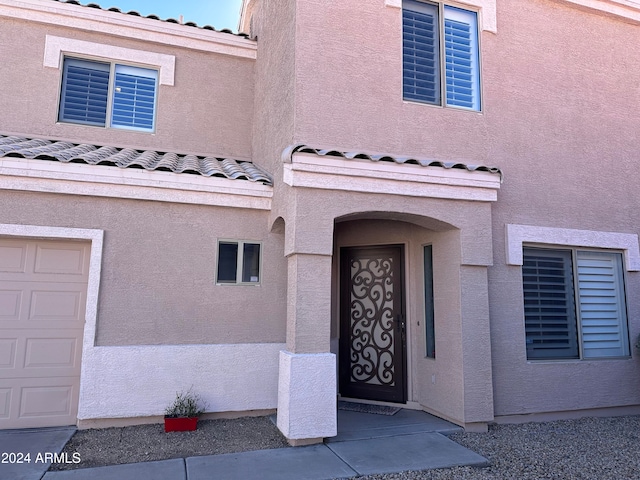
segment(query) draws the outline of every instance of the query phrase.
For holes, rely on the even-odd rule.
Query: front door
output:
[[[340,394],[345,397],[402,403],[406,402],[406,355],[403,278],[404,272],[402,245],[341,248],[340,363]]]

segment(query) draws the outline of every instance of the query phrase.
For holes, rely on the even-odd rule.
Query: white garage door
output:
[[[76,424],[77,416],[83,329],[84,325],[90,244],[82,242],[0,238],[0,428],[25,428]]]

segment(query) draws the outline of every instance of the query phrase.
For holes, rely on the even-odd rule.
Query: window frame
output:
[[[526,360],[531,363],[550,362],[574,362],[627,359],[631,358],[631,352],[627,290],[627,279],[624,252],[616,249],[608,249],[561,245],[527,244],[522,244],[522,252],[523,258],[521,275],[523,290],[523,320]],[[538,251],[557,257],[568,256],[571,262],[569,274],[565,274],[564,279],[571,290],[571,296],[566,298],[571,302],[566,305],[573,308],[571,318],[567,318],[567,328],[572,330],[576,337],[571,339],[576,345],[577,353],[573,356],[530,356],[528,344],[526,301],[524,290],[525,282],[524,277],[527,258],[527,252]],[[616,287],[615,292],[616,299],[620,302],[618,312],[618,328],[616,334],[620,336],[621,346],[621,355],[599,355],[589,356],[586,351],[585,344],[585,327],[586,319],[582,309],[581,298],[582,292],[588,290],[580,285],[580,253],[586,254],[585,259],[590,253],[610,255],[616,260],[612,263],[615,274]],[[569,325],[572,320],[576,325]]]
[[[72,54],[63,54],[61,61],[57,116],[57,122],[62,124],[81,125],[91,127],[139,132],[152,134],[156,132],[159,87],[161,71],[157,66],[143,65],[130,62]],[[104,124],[70,120],[63,117],[63,100],[66,96],[65,82],[67,71],[67,60],[79,64],[95,64],[108,66],[108,86]],[[141,70],[155,73],[155,77],[140,75],[140,77],[153,78],[154,82],[153,109],[153,115],[151,128],[114,124],[114,107],[116,91],[116,71],[119,66],[127,70]]]
[[[436,359],[435,338],[435,319],[434,296],[433,254],[433,244],[422,244],[423,264],[423,278],[424,322],[425,358]]]
[[[239,286],[259,286],[262,284],[263,266],[263,242],[251,240],[225,239],[220,238],[217,242],[216,259],[215,284],[219,286],[228,286],[232,285]],[[236,274],[235,281],[219,281],[220,272],[219,270],[220,264],[220,244],[233,244],[237,245],[236,260]],[[244,248],[247,244],[259,246],[257,266],[258,272],[258,281],[254,282],[251,281],[247,282],[242,281],[245,261]]]
[[[402,98],[404,102],[424,104],[442,108],[450,108],[481,113],[483,109],[481,50],[481,32],[479,11],[446,2],[440,2],[425,0],[401,0],[402,60]],[[404,14],[405,10],[412,11],[429,10],[429,9],[437,11],[437,39],[438,47],[433,51],[437,54],[436,71],[438,87],[437,98],[433,102],[409,97],[405,92],[405,57],[404,52],[406,39]],[[477,94],[472,96],[472,107],[448,102],[449,91],[447,84],[447,44],[446,40],[447,32],[446,21],[452,16],[473,15],[474,19],[469,24],[472,28],[472,45],[473,51],[471,56],[473,77],[472,82]],[[408,7],[413,4],[414,9]]]

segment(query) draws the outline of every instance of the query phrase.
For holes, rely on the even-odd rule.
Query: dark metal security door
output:
[[[390,246],[341,248],[341,312],[340,361],[340,392],[342,396],[356,398],[404,403],[406,399],[405,367],[406,363],[403,278],[403,248],[400,244]]]

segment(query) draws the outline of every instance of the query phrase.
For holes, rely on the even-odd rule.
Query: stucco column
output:
[[[330,344],[331,269],[332,261],[331,255],[300,253],[293,253],[288,256],[287,334],[287,350],[280,352],[277,426],[293,446],[320,442],[325,437],[337,435],[336,384],[336,356],[329,352]]]
[[[462,296],[461,309],[462,361],[464,376],[464,425],[466,431],[486,431],[488,424],[494,420],[493,411],[493,391],[491,349],[489,305],[488,300],[488,282],[486,266],[470,266],[462,265],[460,269],[460,276]]]

